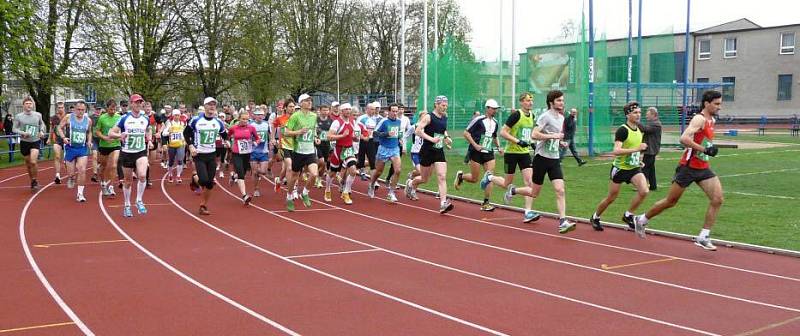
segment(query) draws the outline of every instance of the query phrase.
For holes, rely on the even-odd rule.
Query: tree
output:
[[[26,33],[34,30],[32,19],[34,13],[34,9],[30,1],[18,0],[7,0],[0,3],[0,84],[5,83],[5,76],[9,66],[14,65],[21,66],[24,64],[30,67],[31,59],[24,54],[24,50],[29,50],[32,40],[27,37]],[[2,102],[3,91],[0,85],[0,102]]]

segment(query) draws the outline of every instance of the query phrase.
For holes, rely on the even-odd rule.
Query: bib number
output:
[[[698,152],[696,156],[698,159],[704,162],[707,162],[712,158],[703,152]],[[712,143],[706,139],[704,139],[702,145],[706,148],[713,146],[713,143]]]
[[[479,145],[483,148],[482,152],[488,153],[493,151],[493,138],[490,136],[482,135],[480,141]]]
[[[132,151],[137,152],[145,150],[145,134],[128,134],[127,136],[126,147]]]
[[[85,144],[86,138],[86,133],[82,132],[71,132],[70,135],[70,141],[71,145],[81,145]]]
[[[252,152],[252,145],[251,147],[252,142],[249,140],[241,139],[236,141],[237,146],[238,148],[238,152],[241,154],[247,154]]]
[[[33,138],[34,138],[38,137],[39,133],[39,128],[38,126],[30,125],[25,125],[24,133],[25,132],[31,135],[29,136]]]
[[[437,149],[443,149],[444,145],[444,136],[443,134],[435,133],[433,137],[439,139],[439,141],[435,143],[433,147]]]
[[[545,144],[545,151],[549,152],[550,153],[557,153],[559,152],[559,148],[560,140],[558,139],[549,139]]]
[[[361,132],[359,128],[358,130],[354,130],[353,135],[353,140],[358,141],[362,140],[361,139]]]
[[[390,127],[388,133],[388,137],[391,138],[398,138],[399,132],[399,127]]]
[[[267,136],[267,131],[257,131],[257,133],[262,142],[266,142],[268,141]]]
[[[520,131],[520,135],[518,138],[518,139],[526,141],[530,143],[531,141],[532,128],[521,128]]]
[[[354,150],[352,147],[348,147],[343,149],[341,155],[341,159],[343,159],[356,156],[355,155]]]
[[[636,152],[630,154],[626,163],[627,165],[632,166],[640,166],[641,162],[641,154],[640,152]]]
[[[217,131],[215,130],[202,130],[199,132],[200,138],[199,144],[202,145],[214,145],[217,137]]]
[[[328,133],[325,131],[321,131],[319,135],[319,140],[322,141],[328,141]]]
[[[310,154],[314,152],[314,131],[309,131],[304,134],[300,135],[297,141],[298,141],[297,147],[296,151],[300,154]]]
[[[182,140],[182,133],[170,133],[170,141],[177,141]]]

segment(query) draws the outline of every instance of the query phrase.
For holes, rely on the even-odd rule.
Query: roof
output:
[[[701,34],[708,34],[724,32],[733,31],[755,29],[763,28],[761,26],[745,18],[725,23],[693,32],[698,35]]]

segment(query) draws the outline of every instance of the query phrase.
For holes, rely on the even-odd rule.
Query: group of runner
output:
[[[158,149],[169,183],[180,182],[186,160],[192,161],[194,168],[189,188],[201,194],[198,214],[209,215],[209,200],[215,184],[217,168],[229,158],[233,165],[230,182],[238,187],[244,205],[261,195],[259,180],[272,180],[275,192],[284,192],[287,211],[294,211],[297,199],[306,207],[311,207],[310,188],[324,188],[324,202],[332,202],[332,185],[338,184],[343,204],[353,204],[352,187],[356,178],[366,175],[368,197],[375,197],[379,179],[387,163],[391,165],[387,179],[387,201],[398,202],[396,194],[406,144],[412,140],[411,161],[413,165],[405,184],[405,197],[417,200],[416,189],[435,173],[441,214],[455,208],[448,198],[446,149],[451,148],[453,141],[447,129],[447,96],[436,96],[433,112],[421,111],[414,125],[406,116],[402,105],[392,104],[382,111],[379,102],[368,104],[364,114],[357,117],[355,108],[347,103],[320,106],[314,113],[312,98],[305,93],[295,102],[290,99],[279,101],[275,113],[252,102],[238,112],[228,110],[236,119],[217,112],[217,99],[206,97],[196,117],[188,116],[184,104],[175,110],[165,106],[165,117],[156,122],[147,102],[136,93],[127,101],[130,110],[117,113],[114,100],[108,102],[104,113],[93,120],[87,113],[87,105],[82,102],[75,104],[73,113],[65,114],[63,104],[58,105],[57,122],[51,134],[29,98],[24,99],[23,110],[14,120],[14,131],[21,136],[21,149],[34,191],[38,188],[36,160],[42,140],[51,135],[63,149],[69,189],[77,184],[77,201],[83,203],[88,157],[93,149],[98,152],[98,176],[103,196],[114,197],[114,176],[121,182],[124,196],[123,215],[131,218],[133,204],[140,215],[148,212],[142,197],[149,181],[150,152]],[[453,187],[459,190],[464,182],[478,183],[485,194],[480,210],[492,211],[495,207],[489,202],[493,186],[505,189],[503,197],[506,204],[516,195],[525,196],[523,222],[537,221],[541,216],[532,209],[547,175],[554,189],[559,219],[558,231],[563,234],[575,230],[575,224],[566,217],[566,190],[560,158],[561,149],[570,145],[564,138],[564,93],[555,89],[546,95],[547,110],[537,116],[533,110],[533,95],[525,92],[519,96],[520,110],[512,111],[501,127],[495,118],[499,105],[493,98],[486,101],[484,114],[473,119],[462,135],[469,144],[467,155],[470,172],[457,171]],[[722,202],[722,187],[707,162],[718,153],[713,143],[715,118],[721,107],[721,93],[709,90],[702,97],[703,110],[693,117],[680,142],[686,147],[667,197],[641,216],[634,213],[650,191],[642,169],[641,153],[647,148],[640,122],[642,110],[637,102],[630,102],[622,108],[627,120],[614,133],[613,161],[607,195],[597,206],[590,219],[593,229],[602,231],[601,217],[609,205],[618,198],[622,183],[634,184],[636,192],[622,218],[640,237],[645,238],[645,227],[652,218],[676,204],[685,189],[695,181],[706,193],[710,201],[703,229],[694,243],[707,250],[717,249],[708,238]],[[505,175],[495,175],[495,151],[502,155],[505,163]],[[247,192],[245,179],[249,175],[254,181],[253,195]],[[517,187],[513,183],[518,168],[525,186]],[[131,202],[133,178],[137,180],[135,204]],[[276,163],[281,171],[273,175],[271,169]],[[499,138],[506,140],[506,148],[501,148]],[[55,182],[59,184],[62,177],[57,173]]]

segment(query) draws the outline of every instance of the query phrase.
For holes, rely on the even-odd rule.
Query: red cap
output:
[[[128,102],[131,103],[139,101],[144,101],[144,100],[141,95],[137,94],[132,94],[134,95],[131,95]]]

